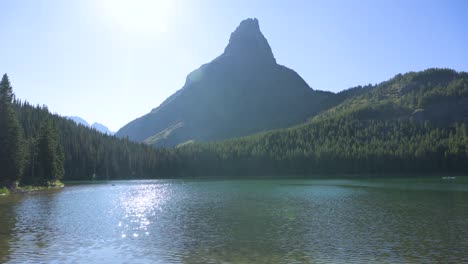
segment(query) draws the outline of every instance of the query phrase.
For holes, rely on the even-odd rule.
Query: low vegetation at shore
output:
[[[4,196],[9,195],[10,192],[9,191],[7,188],[3,187],[4,188],[0,188],[0,196]]]
[[[65,184],[60,181],[57,181],[50,183],[47,185],[40,186],[36,185],[35,186],[33,185],[15,186],[7,188],[7,187],[0,188],[0,196],[7,196],[13,193],[27,193],[41,191],[53,189],[56,189],[65,187]]]

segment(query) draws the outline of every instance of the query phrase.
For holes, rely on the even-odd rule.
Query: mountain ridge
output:
[[[86,127],[92,128],[104,134],[113,135],[116,133],[111,131],[110,130],[107,126],[97,122],[95,122],[91,124],[84,119],[80,117],[76,116],[67,116],[64,118],[66,118],[73,121],[77,124],[82,125]]]
[[[407,119],[411,118],[420,122],[429,121],[434,123],[443,124],[458,122],[468,122],[468,76],[468,72],[458,72],[454,70],[446,68],[429,68],[425,70],[417,72],[413,71],[402,74],[398,74],[388,80],[375,85],[368,85],[362,93],[348,97],[341,103],[314,117],[313,119],[318,120],[339,116],[350,115],[358,118],[375,119],[403,118]]]

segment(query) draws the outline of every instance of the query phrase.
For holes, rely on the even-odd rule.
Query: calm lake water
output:
[[[468,262],[468,183],[458,179],[452,183],[443,183],[436,179],[427,181],[409,180],[179,180],[123,181],[99,184],[86,184],[69,186],[60,190],[0,198],[0,262],[13,263],[249,263],[337,263],[368,262],[411,263]]]

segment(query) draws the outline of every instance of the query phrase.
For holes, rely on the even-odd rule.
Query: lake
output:
[[[119,181],[96,184],[69,185],[63,189],[29,194],[19,194],[0,198],[0,262],[5,263],[240,263],[325,263],[382,262],[395,263],[468,262],[468,181],[459,178],[453,182],[442,182],[438,179],[424,180],[411,179],[359,180],[290,180],[171,180]]]

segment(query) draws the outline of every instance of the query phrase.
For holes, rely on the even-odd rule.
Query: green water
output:
[[[73,185],[59,190],[0,198],[0,262],[9,263],[341,263],[364,262],[411,263],[468,262],[468,183],[461,177],[450,184],[437,179],[423,181],[411,180],[181,180],[127,181],[98,184]]]

